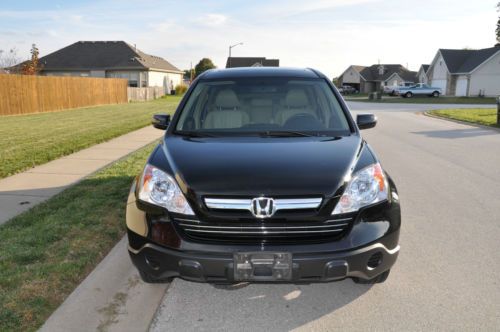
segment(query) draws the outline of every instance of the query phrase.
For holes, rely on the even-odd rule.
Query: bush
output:
[[[186,85],[182,84],[179,84],[175,86],[175,94],[178,95],[182,95],[187,91],[188,87]]]

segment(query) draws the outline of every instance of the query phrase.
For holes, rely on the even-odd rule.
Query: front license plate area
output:
[[[257,252],[239,252],[234,254],[234,279],[238,281],[289,281],[292,277],[292,253],[279,253]]]

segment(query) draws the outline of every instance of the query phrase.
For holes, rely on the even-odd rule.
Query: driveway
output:
[[[446,105],[394,104],[374,104],[350,102],[351,111],[374,111],[380,119],[377,127],[362,133],[376,150],[386,169],[397,183],[402,203],[403,221],[399,259],[386,283],[374,286],[358,285],[349,280],[334,283],[305,285],[243,284],[232,286],[218,286],[174,280],[164,298],[151,325],[151,331],[210,330],[314,330],[318,331],[353,330],[498,330],[500,323],[500,213],[500,132],[436,119],[417,114],[421,110],[450,107]],[[476,107],[473,105],[452,105],[452,107]]]

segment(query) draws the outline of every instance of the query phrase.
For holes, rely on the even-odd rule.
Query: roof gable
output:
[[[39,59],[43,67],[43,70],[81,70],[100,69],[104,70],[135,69],[155,69],[180,72],[180,70],[161,57],[149,55],[131,46],[123,41],[80,41],[63,48]]]
[[[500,51],[500,47],[495,47],[476,50],[439,49],[439,51],[443,58],[450,73],[469,73],[475,69],[491,57],[497,52]]]

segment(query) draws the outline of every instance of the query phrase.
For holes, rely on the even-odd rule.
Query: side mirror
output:
[[[152,125],[156,128],[161,130],[165,130],[167,129],[170,122],[170,115],[164,114],[157,114],[153,115]]]
[[[356,120],[358,127],[360,130],[372,128],[376,126],[377,122],[377,117],[373,114],[358,114]]]

